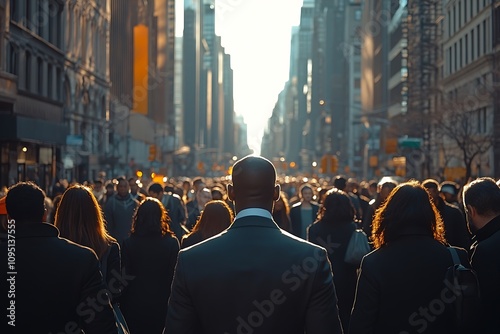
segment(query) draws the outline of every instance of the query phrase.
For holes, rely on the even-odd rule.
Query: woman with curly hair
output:
[[[140,334],[145,333],[158,334],[162,333],[166,316],[168,300],[170,296],[172,279],[179,249],[179,242],[169,227],[170,218],[160,201],[152,197],[148,197],[140,203],[133,217],[130,237],[124,240],[122,252],[123,256],[124,276],[127,280],[127,284],[124,289],[121,300],[121,308],[127,322],[131,334]]]
[[[445,281],[447,269],[453,265],[453,260],[450,252],[446,246],[443,223],[438,211],[425,188],[416,181],[410,181],[396,187],[381,207],[375,213],[372,236],[376,250],[365,256],[361,264],[355,300],[350,321],[349,333],[423,333],[455,333],[452,320],[453,312],[452,304],[454,293]],[[462,264],[470,267],[466,251],[457,248]]]

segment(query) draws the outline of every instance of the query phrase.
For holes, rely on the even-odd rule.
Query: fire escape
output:
[[[416,173],[415,177],[422,179],[432,175],[431,165],[431,145],[432,141],[431,134],[432,119],[431,115],[435,111],[438,92],[439,65],[442,61],[440,44],[441,34],[441,23],[442,19],[441,10],[442,5],[440,0],[410,0],[408,4],[408,73],[408,116],[412,121],[413,126],[408,133],[418,138],[422,138],[422,144],[419,152],[413,152],[414,162],[421,166],[413,166]],[[415,158],[420,155],[420,158]]]

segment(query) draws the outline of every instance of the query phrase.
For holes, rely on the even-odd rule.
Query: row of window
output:
[[[63,7],[55,0],[10,0],[10,16],[11,20],[18,23],[57,47],[61,48],[62,44],[62,17]]]
[[[458,31],[472,18],[490,4],[490,0],[459,0],[454,3],[452,8],[448,10],[447,14],[448,20],[448,37],[452,36]]]
[[[447,76],[459,70],[480,57],[489,53],[489,36],[490,32],[489,25],[489,18],[488,18],[475,27],[456,42],[449,46],[446,50]]]
[[[7,72],[18,76],[18,84],[20,89],[32,93],[48,98],[52,100],[61,101],[62,80],[61,75],[62,71],[60,67],[55,66],[40,57],[35,57],[31,52],[27,50],[21,53],[18,48],[9,43],[7,45]],[[23,59],[20,57],[23,55]]]

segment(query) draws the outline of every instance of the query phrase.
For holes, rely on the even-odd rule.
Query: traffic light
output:
[[[156,144],[155,146],[154,144],[149,146],[149,155],[148,160],[151,161],[155,161],[156,159]]]

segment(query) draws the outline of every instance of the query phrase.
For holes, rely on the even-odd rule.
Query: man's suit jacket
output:
[[[342,333],[338,314],[337,303],[330,263],[325,249],[295,237],[279,228],[272,219],[256,216],[248,216],[237,219],[228,230],[203,242],[180,251],[173,283],[164,334],[189,334],[284,333],[291,334]]]
[[[10,245],[5,243],[0,245],[0,252],[4,268],[0,274],[2,293],[2,309],[5,313],[11,301],[15,301],[15,327],[7,326],[9,318],[3,317],[0,333],[79,333],[78,327],[91,334],[117,333],[113,311],[106,297],[106,290],[99,267],[99,263],[95,253],[90,249],[58,237],[59,231],[55,226],[44,223],[18,223],[15,228],[15,262],[13,268],[17,274],[13,275],[7,273],[7,257]],[[8,298],[7,289],[14,290],[15,296]],[[8,278],[14,278],[6,287]]]
[[[291,232],[295,235],[300,237],[301,235],[302,223],[301,210],[302,206],[302,202],[297,202],[299,203],[294,204],[290,210],[290,218],[292,231]],[[312,219],[311,223],[315,221],[319,210],[319,206],[313,203],[310,203],[312,208],[311,212],[312,214]]]

